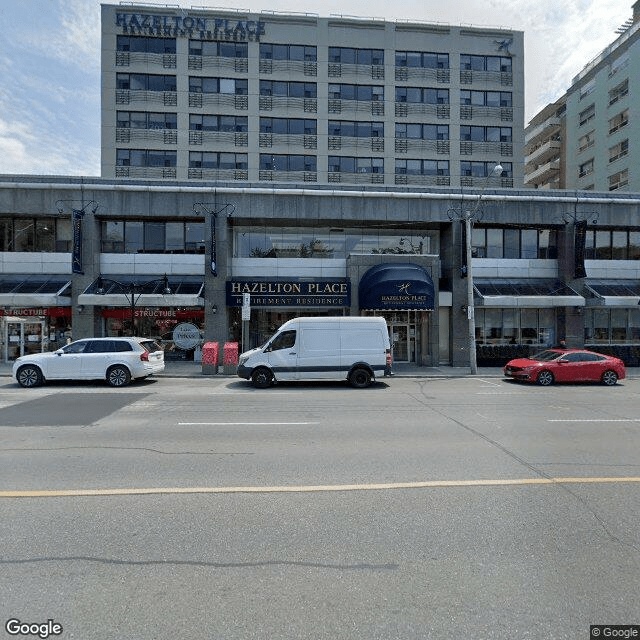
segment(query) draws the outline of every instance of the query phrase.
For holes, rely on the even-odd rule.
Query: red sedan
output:
[[[512,360],[506,364],[503,370],[506,377],[518,380],[536,383],[545,386],[551,385],[555,382],[599,382],[609,386],[616,384],[618,380],[624,379],[626,374],[624,362],[618,358],[582,349],[550,349],[529,357]]]

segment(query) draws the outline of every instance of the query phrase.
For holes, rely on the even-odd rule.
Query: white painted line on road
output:
[[[182,422],[176,423],[180,426],[192,426],[196,425],[211,426],[234,426],[238,425],[247,426],[274,426],[283,425],[287,426],[296,425],[317,425],[321,422],[298,421],[292,422],[273,421],[275,422],[240,422],[234,421],[232,422]]]
[[[561,477],[557,478],[494,479],[476,480],[462,480],[367,484],[280,486],[202,487],[166,488],[77,489],[57,490],[18,490],[0,491],[0,498],[48,497],[111,496],[178,494],[225,494],[248,493],[295,493],[328,492],[372,491],[404,489],[471,487],[536,485],[640,483],[640,477]]]
[[[547,422],[582,422],[605,423],[614,423],[621,422],[625,423],[630,422],[640,422],[640,419],[627,419],[624,418],[620,419],[548,419]]]

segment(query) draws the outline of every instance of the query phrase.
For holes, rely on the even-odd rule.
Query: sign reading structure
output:
[[[243,296],[249,293],[251,307],[343,307],[350,306],[351,300],[350,281],[343,279],[328,279],[308,281],[298,280],[273,280],[250,279],[245,280],[235,279],[226,282],[227,306],[232,307],[243,307]]]

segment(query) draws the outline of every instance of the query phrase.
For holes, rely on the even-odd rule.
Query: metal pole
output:
[[[477,374],[477,359],[475,337],[475,317],[474,296],[472,263],[472,240],[471,235],[472,229],[471,218],[472,212],[466,209],[465,215],[466,254],[467,270],[467,306],[468,324],[469,352],[470,374]]]
[[[136,335],[135,326],[135,287],[133,283],[131,285],[131,305],[130,309],[131,313],[131,334],[133,338]]]

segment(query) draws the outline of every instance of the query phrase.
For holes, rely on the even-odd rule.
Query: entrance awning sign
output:
[[[411,263],[383,263],[370,268],[364,275],[359,284],[359,306],[361,310],[433,310],[435,290],[432,278],[424,267]]]

